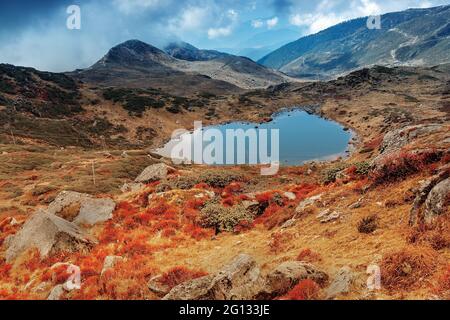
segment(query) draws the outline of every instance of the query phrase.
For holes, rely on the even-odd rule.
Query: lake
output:
[[[283,165],[300,165],[306,162],[315,161],[332,160],[346,155],[352,135],[351,131],[345,130],[343,126],[333,121],[322,118],[299,109],[295,109],[278,113],[273,115],[273,121],[259,124],[244,122],[235,122],[205,127],[196,126],[194,132],[186,132],[175,137],[162,148],[155,151],[162,156],[183,159],[187,162],[207,164],[244,164],[267,163],[271,161],[261,161],[269,156],[278,153],[279,163]],[[239,131],[248,133],[246,142],[241,145],[226,134]],[[262,153],[260,143],[267,139],[267,154]],[[252,136],[259,142],[255,148],[250,144]],[[175,146],[178,151],[183,144],[184,152],[175,152],[178,156],[174,156]],[[197,145],[201,148],[195,148],[195,141],[200,141]],[[226,149],[227,141],[233,141]],[[278,148],[274,148],[276,140]],[[234,150],[229,148],[234,145]],[[207,154],[212,154],[208,158]]]

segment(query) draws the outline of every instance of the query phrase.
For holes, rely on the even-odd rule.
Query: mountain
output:
[[[366,66],[377,65],[391,66],[404,65],[428,66],[450,62],[450,6],[441,6],[427,9],[414,9],[382,15],[381,20],[381,29],[368,29],[367,24],[367,18],[361,18],[342,23],[315,34],[301,38],[278,49],[259,60],[261,64],[281,71],[291,76],[306,78],[331,78]]]
[[[201,50],[187,43],[181,42],[169,44],[164,50],[174,58],[179,59],[171,65],[178,70],[184,72],[201,74],[217,80],[225,81],[241,88],[248,89],[262,88],[294,80],[281,73],[261,65],[246,57],[237,56],[213,50]]]
[[[79,80],[96,85],[130,87],[139,88],[148,87],[159,88],[176,95],[188,95],[198,92],[207,92],[215,94],[220,94],[238,92],[244,89],[252,89],[265,87],[285,82],[290,79],[279,72],[264,67],[247,58],[238,57],[210,50],[200,50],[186,43],[172,43],[166,47],[167,52],[138,40],[129,40],[112,48],[102,59],[89,68],[68,73],[71,76]]]
[[[229,54],[220,52],[215,50],[201,50],[195,47],[188,43],[180,41],[181,42],[173,42],[168,45],[163,50],[168,54],[173,57],[181,60],[194,61],[207,61],[215,59],[229,56]]]
[[[176,95],[187,95],[197,92],[203,91],[218,94],[236,92],[240,91],[239,88],[227,82],[213,79],[204,75],[184,72],[175,68],[179,61],[161,50],[155,47],[138,40],[129,40],[112,48],[104,57],[88,69],[78,70],[67,74],[79,80],[96,85],[109,86],[115,86],[137,88],[143,88],[147,87],[158,88],[169,91]]]

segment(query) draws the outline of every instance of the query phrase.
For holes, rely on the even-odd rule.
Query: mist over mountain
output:
[[[315,34],[307,36],[283,46],[259,60],[261,64],[281,71],[291,76],[306,78],[330,78],[360,68],[373,65],[395,66],[400,65],[411,66],[430,66],[450,62],[450,5],[426,9],[412,9],[400,12],[390,13],[381,16],[381,29],[368,29],[367,24],[367,18],[361,18],[342,23]]]

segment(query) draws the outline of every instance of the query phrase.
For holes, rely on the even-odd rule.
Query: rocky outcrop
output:
[[[121,188],[120,190],[124,193],[129,192],[133,192],[133,193],[138,191],[142,189],[145,185],[142,183],[125,183]]]
[[[60,300],[63,295],[65,291],[63,285],[60,284],[60,285],[55,286],[51,291],[48,297],[47,296],[47,300],[53,300],[51,301]]]
[[[353,273],[349,267],[342,267],[337,273],[333,281],[326,291],[326,299],[334,299],[338,296],[342,294],[346,294],[350,292],[350,290],[354,277]]]
[[[163,299],[166,300],[249,300],[254,298],[263,289],[264,281],[254,259],[248,255],[242,254],[233,259],[231,263],[223,267],[218,273],[195,279],[184,283],[173,288]]]
[[[386,134],[380,147],[380,153],[385,154],[391,153],[397,151],[408,144],[417,139],[434,133],[439,131],[443,129],[443,126],[440,124],[427,124],[425,125],[417,125],[409,126],[399,129],[391,131]]]
[[[50,252],[62,250],[69,251],[73,251],[85,249],[96,242],[92,237],[81,230],[77,225],[52,214],[42,211],[36,213],[27,221],[19,232],[8,240],[6,253],[5,256],[7,261],[10,262],[29,249],[33,248],[37,248],[42,258],[48,256]]]
[[[148,183],[165,179],[170,171],[173,171],[174,169],[170,167],[163,163],[158,163],[160,164],[155,164],[147,167],[135,180],[136,183]]]
[[[67,220],[72,221],[76,224],[91,225],[107,221],[112,218],[112,214],[116,205],[112,199],[108,198],[101,199],[99,198],[95,198],[91,195],[70,191],[62,191],[49,206],[47,210],[47,213],[59,216]]]
[[[104,261],[101,273],[102,276],[106,271],[111,269],[115,267],[116,264],[124,260],[124,258],[120,256],[107,256]]]
[[[416,197],[410,212],[409,223],[411,226],[416,224],[420,219],[420,222],[430,223],[439,215],[445,212],[446,204],[448,204],[449,194],[450,164],[447,164],[439,169],[437,174],[421,183],[416,192]],[[421,215],[421,209],[425,203],[425,209]]]
[[[299,261],[288,261],[280,265],[267,275],[264,290],[259,294],[259,298],[270,299],[285,294],[301,281],[304,280],[309,279],[321,284],[325,283],[329,278],[326,273],[318,269],[314,266],[308,263]]]
[[[450,178],[447,178],[439,183],[433,188],[429,194],[425,203],[424,217],[426,224],[432,224],[436,217],[437,217],[448,211],[445,210],[448,206],[450,198]]]
[[[304,210],[313,205],[322,198],[322,194],[320,194],[306,199],[301,202],[300,203],[296,208],[295,210],[296,214],[296,216],[303,214]]]

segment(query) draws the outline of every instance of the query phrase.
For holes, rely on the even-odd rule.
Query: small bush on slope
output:
[[[252,222],[254,218],[253,214],[249,213],[243,205],[238,205],[231,207],[224,207],[220,204],[213,202],[208,202],[205,206],[201,211],[201,226],[209,228],[215,228],[217,234],[223,231],[233,232],[236,226],[244,221]]]

